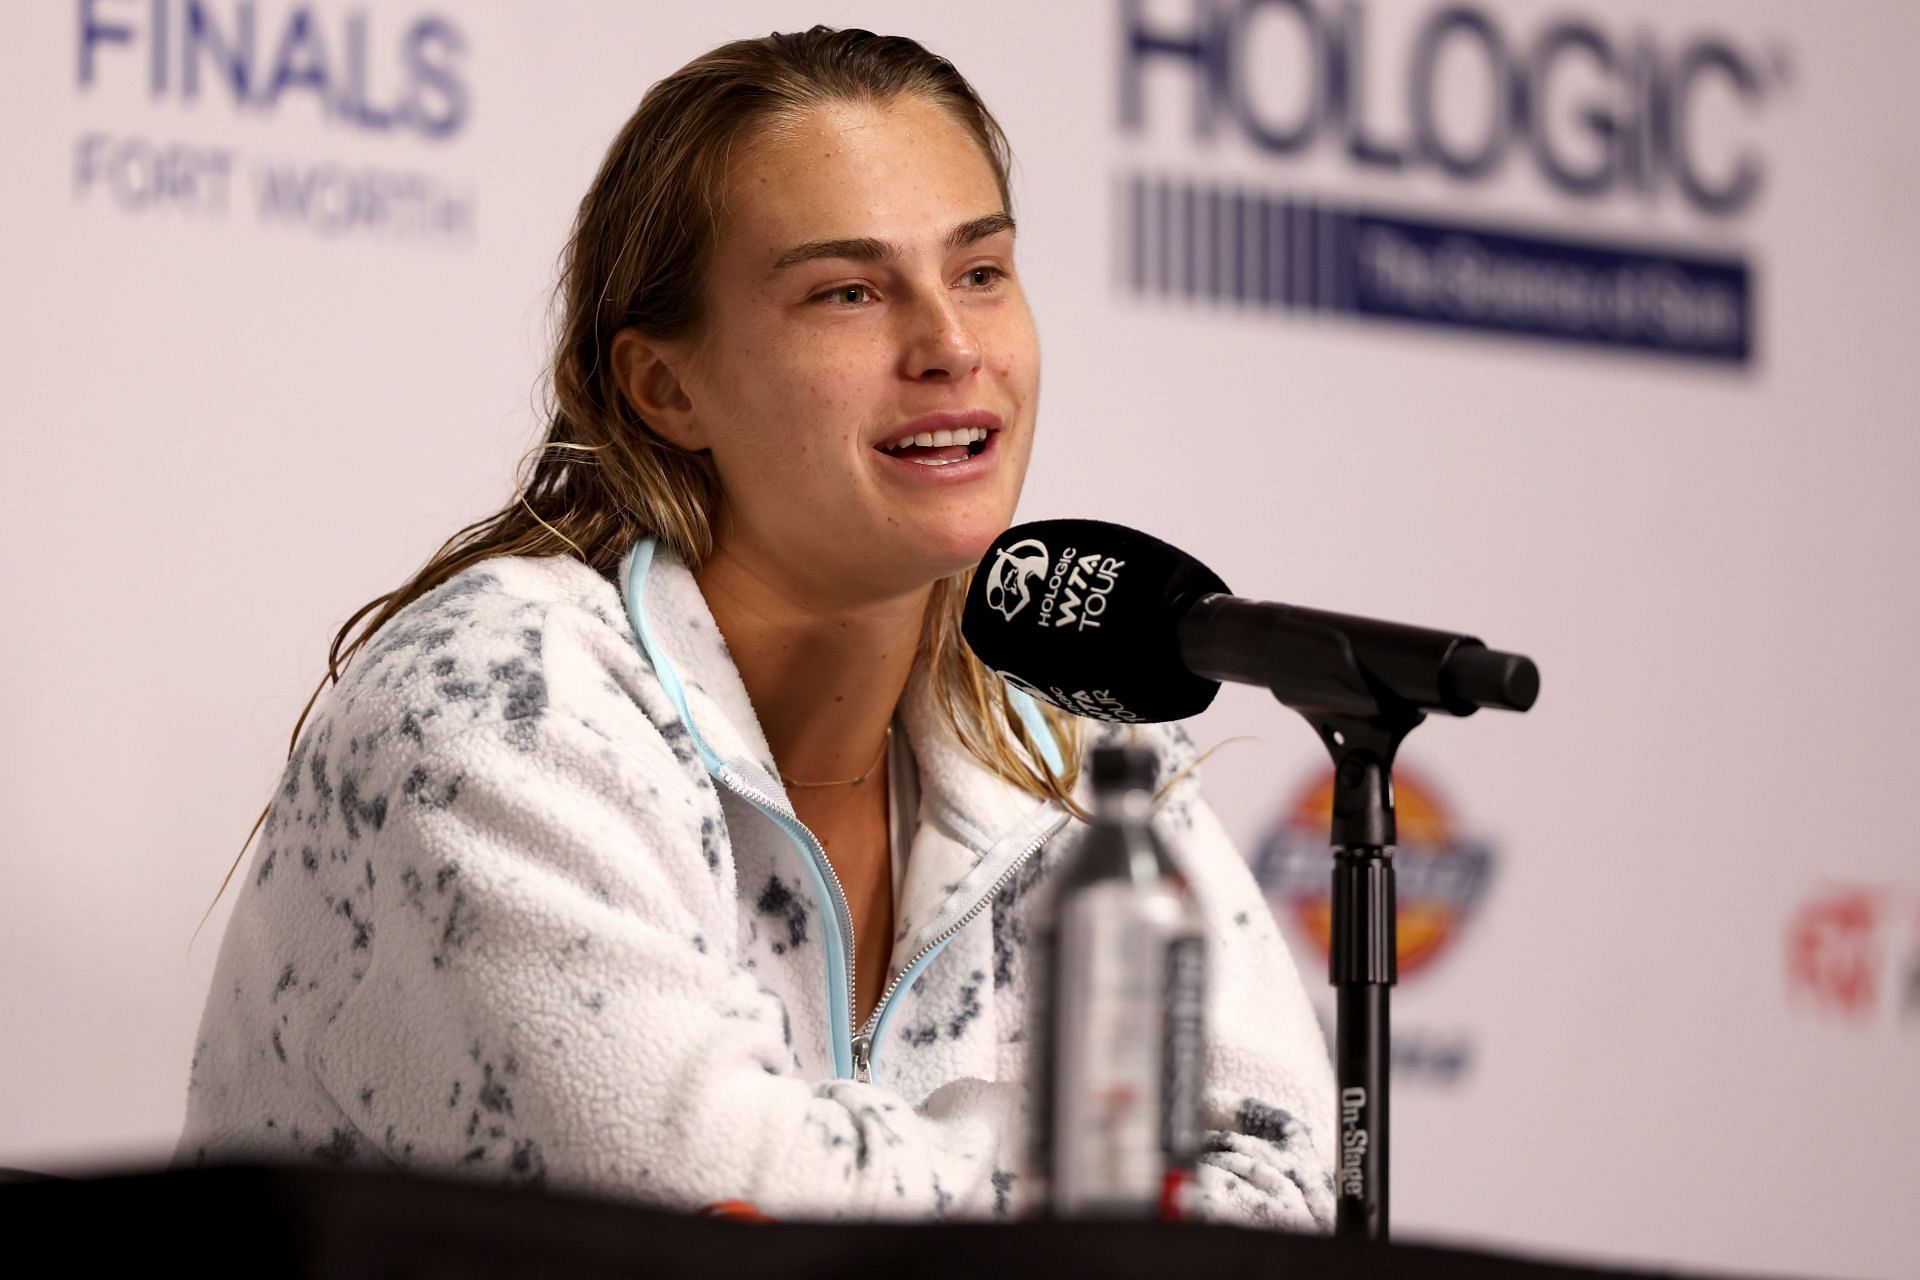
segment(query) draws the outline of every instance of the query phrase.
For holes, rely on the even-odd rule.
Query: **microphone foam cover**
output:
[[[1201,596],[1228,591],[1217,575],[1189,555],[1153,537],[1119,525],[1089,520],[1048,520],[1015,526],[998,537],[975,572],[963,613],[963,636],[983,663],[1034,696],[1080,716],[1116,722],[1154,722],[1181,719],[1204,711],[1218,691],[1220,683],[1192,674],[1181,659],[1177,628],[1182,616]]]

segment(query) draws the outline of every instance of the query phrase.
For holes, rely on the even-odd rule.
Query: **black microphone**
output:
[[[1207,708],[1223,681],[1260,685],[1308,717],[1395,718],[1434,711],[1464,717],[1484,706],[1526,711],[1538,695],[1539,673],[1528,657],[1491,650],[1473,636],[1235,597],[1218,575],[1179,549],[1136,530],[1101,521],[1060,519],[1017,525],[996,538],[974,576],[963,613],[963,636],[985,665],[1035,696],[1076,714],[1113,722],[1156,722],[1190,717]]]

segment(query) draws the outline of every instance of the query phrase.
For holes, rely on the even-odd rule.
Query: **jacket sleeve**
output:
[[[958,1080],[915,1108],[879,1085],[799,1079],[782,1002],[728,957],[736,921],[727,860],[712,854],[716,807],[663,738],[611,740],[602,729],[549,710],[533,738],[471,729],[421,756],[396,791],[373,854],[372,958],[361,982],[315,1042],[310,1061],[322,1085],[371,1146],[402,1166],[512,1180],[688,1207],[739,1197],[776,1216],[988,1215],[1005,1207],[1011,1136],[1024,1132],[1024,1099],[1015,1085]]]
[[[1207,924],[1209,973],[1208,1062],[1204,1099],[1207,1142],[1197,1175],[1192,1212],[1198,1219],[1324,1232],[1333,1226],[1333,1075],[1325,1041],[1295,962],[1246,863],[1200,791],[1197,772],[1173,785],[1156,819],[1189,878]],[[1169,726],[1163,752],[1163,776],[1176,772],[1194,758],[1193,745],[1178,726]]]

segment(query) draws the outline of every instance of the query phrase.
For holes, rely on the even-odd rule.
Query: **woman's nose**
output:
[[[904,354],[906,367],[902,372],[913,378],[942,377],[961,378],[981,364],[981,345],[977,334],[946,291],[942,290],[913,308],[910,337]]]

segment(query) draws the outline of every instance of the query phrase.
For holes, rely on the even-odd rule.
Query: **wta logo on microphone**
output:
[[[1040,597],[1036,616],[1039,626],[1083,630],[1098,627],[1126,561],[1096,552],[1083,552],[1077,547],[1067,547],[1055,562],[1048,549],[1039,539],[1026,539],[997,551],[986,594],[987,603],[1010,623],[1033,601],[1033,582],[1045,575],[1044,594]]]
[[[1045,544],[1037,539],[1026,539],[997,551],[990,571],[986,594],[986,603],[1010,623],[1031,601],[1031,581],[1046,574],[1050,554]]]

